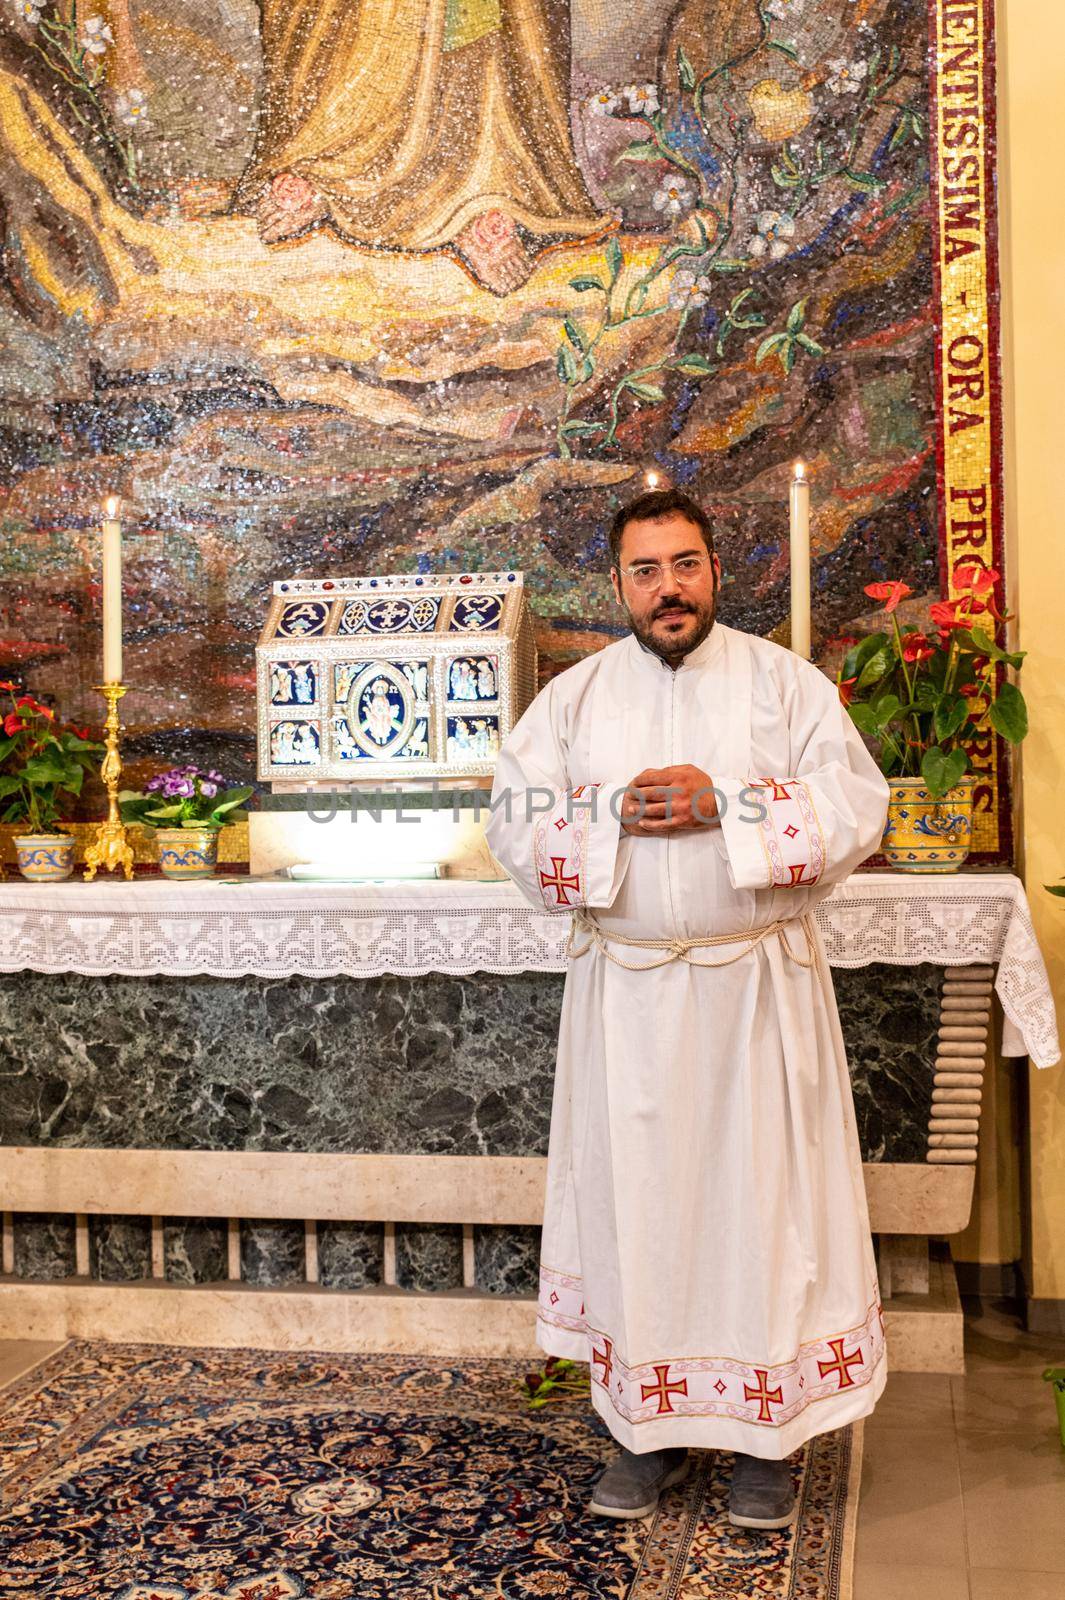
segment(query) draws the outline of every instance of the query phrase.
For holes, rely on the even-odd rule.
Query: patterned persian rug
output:
[[[802,1508],[795,1528],[767,1535],[731,1529],[727,1521],[728,1454],[695,1452],[689,1480],[665,1497],[656,1515],[636,1524],[591,1518],[584,1509],[594,1478],[615,1447],[583,1398],[529,1412],[517,1388],[522,1370],[510,1361],[432,1362],[392,1356],[335,1356],[129,1346],[74,1341],[0,1394],[0,1595],[5,1600],[284,1600],[305,1596],[315,1600],[698,1600],[849,1600],[860,1455],[860,1427],[820,1437],[792,1459]]]

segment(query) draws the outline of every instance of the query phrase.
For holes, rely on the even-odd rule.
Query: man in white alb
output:
[[[500,753],[487,835],[492,851],[530,902],[573,918],[552,1111],[537,1334],[545,1352],[590,1362],[593,1403],[622,1449],[597,1482],[590,1509],[614,1517],[646,1516],[664,1488],[684,1477],[688,1446],[735,1451],[729,1514],[737,1526],[781,1528],[795,1515],[788,1456],[809,1438],[870,1413],[886,1381],[884,1336],[847,1063],[827,964],[812,914],[816,904],[880,842],[888,788],[823,673],[787,649],[715,622],[720,573],[708,516],[685,495],[671,489],[644,495],[619,513],[611,534],[611,581],[632,633],[552,679],[519,721]]]

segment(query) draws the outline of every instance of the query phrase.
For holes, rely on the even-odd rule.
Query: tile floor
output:
[[[992,1308],[966,1316],[966,1376],[894,1374],[873,1416],[866,1421],[853,1600],[1065,1600],[1065,1452],[1060,1441],[1052,1395],[1040,1376],[1046,1364],[1065,1365],[1065,1342],[1027,1335],[1006,1308]]]
[[[967,1374],[963,1377],[916,1374],[894,1374],[874,1415],[867,1420],[853,1600],[1065,1600],[1065,1451],[1059,1441],[1053,1399],[1040,1374],[1047,1363],[1065,1364],[1065,1344],[1025,1334],[1005,1308],[992,1308],[966,1316]],[[47,1355],[56,1345],[0,1341],[0,1387]]]

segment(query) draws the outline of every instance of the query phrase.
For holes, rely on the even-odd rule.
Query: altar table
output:
[[[4,1211],[0,1335],[129,1337],[172,1342],[503,1353],[529,1350],[553,1053],[569,918],[529,907],[508,883],[451,880],[364,885],[222,877],[203,882],[0,883],[0,1203]],[[1001,1052],[1049,1065],[1059,1057],[1053,1002],[1020,880],[1002,872],[918,877],[877,871],[854,873],[816,912],[841,1003],[895,1367],[959,1370],[961,1314],[949,1262],[929,1258],[927,1239],[961,1230],[970,1212],[993,987],[1003,1011]],[[874,984],[849,970],[877,966]]]

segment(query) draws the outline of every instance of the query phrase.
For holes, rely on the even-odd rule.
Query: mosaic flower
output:
[[[682,310],[698,308],[707,305],[711,291],[711,284],[709,278],[691,271],[682,271],[675,274],[670,287],[669,298],[671,307]]]
[[[40,8],[31,0],[13,0],[14,8],[18,16],[25,22],[35,26],[41,19]]]
[[[858,93],[868,73],[868,62],[864,61],[849,62],[841,58],[828,62],[830,73],[826,84],[833,94],[854,94]]]
[[[787,214],[769,210],[758,213],[755,219],[756,231],[748,243],[748,251],[752,256],[759,257],[768,256],[770,260],[779,260],[788,253],[789,243],[795,233],[795,221]]]
[[[802,14],[805,7],[805,0],[769,0],[764,9],[766,13],[780,21],[788,21]]]
[[[130,128],[146,123],[149,119],[146,94],[141,90],[134,87],[119,94],[115,102],[115,113],[121,123]]]
[[[102,17],[95,16],[87,19],[84,24],[84,32],[81,44],[86,53],[99,56],[105,54],[109,45],[115,42],[110,28]]]
[[[692,190],[685,179],[678,177],[667,179],[653,196],[654,208],[672,217],[676,217],[689,207],[692,201]]]
[[[627,85],[623,93],[633,114],[650,115],[660,110],[660,105],[657,87],[652,83]]]
[[[620,95],[615,91],[604,88],[589,96],[586,102],[589,109],[593,114],[601,116],[613,116],[617,113],[620,103]]]
[[[800,88],[785,89],[777,79],[765,79],[753,85],[747,96],[758,134],[767,141],[777,143],[793,137],[804,130],[810,122],[814,107],[813,97]]]

